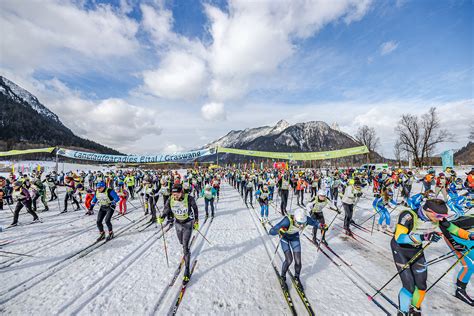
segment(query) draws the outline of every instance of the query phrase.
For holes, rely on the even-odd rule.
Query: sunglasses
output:
[[[450,214],[440,214],[428,209],[428,210],[431,214],[435,216],[435,218],[440,219],[444,219],[450,216],[448,215]]]

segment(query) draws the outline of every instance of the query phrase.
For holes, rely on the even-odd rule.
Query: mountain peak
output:
[[[39,101],[34,95],[29,92],[8,79],[0,75],[0,92],[11,99],[25,103],[29,106],[35,111],[41,115],[50,119],[58,123],[60,123],[58,116],[52,112],[42,104]]]

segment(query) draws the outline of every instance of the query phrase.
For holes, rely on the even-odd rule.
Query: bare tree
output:
[[[411,114],[403,114],[395,130],[399,134],[401,145],[408,153],[412,155],[416,166],[421,167],[425,159],[433,152],[436,145],[445,142],[450,141],[452,136],[447,130],[440,128],[441,126],[435,107],[431,107],[429,111],[420,118]]]
[[[370,127],[366,125],[360,126],[355,136],[356,140],[367,147],[369,151],[369,163],[370,161],[372,156],[379,144],[379,138],[376,134],[375,129]]]
[[[395,158],[398,162],[398,167],[401,167],[401,163],[402,149],[402,144],[400,140],[399,139],[395,142],[394,146],[393,151],[394,149],[394,154]]]

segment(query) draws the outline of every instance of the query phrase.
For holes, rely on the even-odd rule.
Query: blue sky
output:
[[[0,72],[33,92],[75,132],[126,152],[147,153],[195,148],[221,136],[230,130],[272,124],[284,117],[291,123],[314,120],[338,123],[345,132],[354,133],[361,124],[373,125],[382,139],[380,151],[390,157],[396,137],[392,129],[401,113],[422,114],[431,106],[438,106],[444,127],[449,128],[457,135],[457,142],[442,145],[437,149],[458,148],[467,142],[469,119],[474,118],[473,87],[473,1],[362,1],[346,0],[305,2],[297,1],[133,1],[125,0],[103,1],[49,1],[5,0],[0,3],[0,26],[11,34],[2,43],[0,54]],[[96,128],[102,121],[114,125],[107,136]]]

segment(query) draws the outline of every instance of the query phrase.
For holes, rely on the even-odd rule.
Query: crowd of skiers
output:
[[[254,207],[255,202],[259,204],[262,226],[269,222],[269,208],[271,204],[280,211],[283,218],[268,231],[272,235],[279,235],[281,247],[285,258],[280,275],[284,280],[289,266],[295,261],[295,275],[300,287],[301,253],[299,234],[308,225],[312,226],[314,243],[318,243],[317,233],[321,232],[320,242],[327,244],[325,236],[329,228],[324,217],[324,209],[340,214],[344,210],[344,229],[347,236],[352,237],[353,216],[360,198],[373,199],[374,217],[378,216],[377,229],[393,235],[390,245],[395,264],[403,284],[399,294],[399,314],[404,315],[419,315],[427,289],[427,270],[424,252],[427,243],[438,242],[442,236],[462,266],[457,280],[455,297],[473,306],[473,300],[465,291],[474,270],[473,233],[473,216],[468,214],[473,205],[474,189],[474,169],[465,175],[458,175],[451,167],[437,174],[433,168],[426,171],[397,168],[379,170],[371,169],[279,169],[269,168],[261,170],[233,167],[215,170],[204,168],[190,169],[183,175],[171,170],[143,171],[138,169],[130,171],[126,170],[68,173],[59,175],[53,172],[44,176],[41,172],[34,172],[29,176],[21,173],[17,178],[13,173],[7,178],[0,177],[0,210],[15,203],[12,227],[17,225],[20,211],[24,206],[33,217],[33,221],[39,221],[37,204],[39,199],[45,208],[41,212],[49,211],[48,202],[58,200],[57,186],[64,186],[66,192],[62,205],[62,212],[67,212],[69,203],[75,206],[74,212],[83,208],[87,215],[92,215],[94,206],[98,204],[97,226],[99,230],[99,240],[113,238],[112,216],[118,204],[120,216],[127,214],[127,200],[139,199],[145,214],[150,216],[148,222],[175,225],[179,241],[183,246],[185,265],[184,282],[189,280],[190,237],[193,229],[199,229],[199,217],[196,199],[204,198],[206,218],[215,216],[215,203],[219,198],[221,181],[225,180],[238,191],[247,206]],[[391,215],[396,208],[400,210],[395,226],[391,222]],[[421,192],[412,193],[414,182],[421,183]],[[160,196],[163,202],[162,212],[158,212]],[[108,230],[107,237],[103,225],[104,219]]]
[[[294,260],[296,281],[302,288],[299,277],[301,269],[301,251],[299,235],[306,225],[313,226],[313,241],[317,243],[317,232],[321,229],[321,242],[326,244],[325,235],[328,228],[323,215],[323,209],[330,209],[340,213],[340,206],[344,211],[344,228],[347,235],[352,237],[353,214],[358,202],[363,196],[363,188],[372,186],[374,216],[379,215],[377,229],[392,235],[391,247],[395,264],[401,278],[403,286],[399,294],[399,315],[421,315],[421,307],[427,288],[427,270],[424,252],[423,242],[438,242],[443,236],[450,249],[454,252],[462,266],[457,279],[455,296],[473,307],[474,301],[466,292],[466,287],[474,271],[473,233],[474,217],[467,213],[473,208],[474,188],[474,169],[467,173],[465,179],[460,178],[451,167],[437,174],[431,167],[425,174],[418,170],[400,169],[384,170],[367,169],[321,170],[242,170],[234,168],[227,171],[227,177],[231,185],[238,190],[247,205],[253,206],[253,195],[259,204],[262,223],[268,222],[268,203],[278,203],[283,219],[270,230],[270,234],[280,236],[280,242],[285,258],[280,274],[284,280],[289,266]],[[391,213],[401,205],[398,219],[395,226],[391,226]],[[412,187],[415,182],[422,184],[422,191],[412,195]],[[296,199],[297,210],[292,207],[293,197]],[[289,205],[289,195],[293,196]],[[305,206],[305,194],[308,202]],[[342,204],[337,204],[340,197]],[[394,206],[389,213],[390,205]]]

